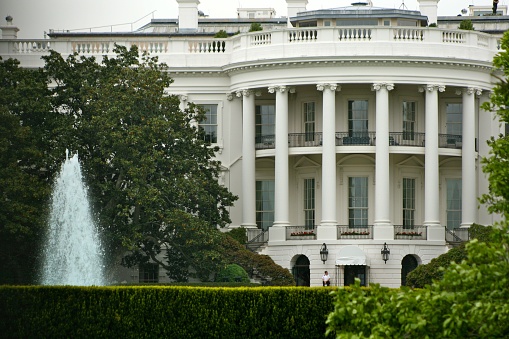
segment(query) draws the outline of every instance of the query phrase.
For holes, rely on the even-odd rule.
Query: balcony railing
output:
[[[321,131],[316,133],[289,133],[289,147],[311,147],[322,146],[322,135]]]
[[[336,145],[345,146],[369,146],[374,145],[374,141],[376,140],[376,132],[371,132],[365,131],[367,132],[336,132]]]
[[[416,225],[412,226],[394,225],[394,239],[417,240],[427,240],[427,226],[420,225],[418,226]]]
[[[274,149],[275,147],[275,135],[264,135],[262,136],[257,136],[255,139],[255,148],[259,150],[266,149]]]
[[[316,238],[316,226],[290,226],[286,227],[286,240],[315,240]]]
[[[85,35],[76,36],[72,33],[56,34],[50,39],[0,39],[0,55],[15,57],[31,55],[40,63],[35,66],[42,66],[41,55],[48,55],[51,48],[64,56],[75,52],[85,55],[113,55],[114,43],[129,48],[133,45],[139,46],[141,50],[158,55],[160,61],[171,65],[175,68],[199,67],[205,64],[211,67],[221,67],[262,60],[280,59],[284,55],[285,59],[308,57],[324,57],[333,56],[337,58],[357,58],[365,53],[373,57],[402,56],[406,58],[448,58],[457,59],[459,54],[464,59],[491,63],[493,57],[498,51],[497,38],[481,32],[434,28],[412,28],[371,26],[359,27],[348,27],[281,28],[269,31],[245,33],[226,39],[207,37],[186,37],[172,36],[170,40],[165,36],[153,36],[145,34],[119,35],[114,34],[106,40],[103,36]]]
[[[446,226],[446,241],[450,243],[456,243],[465,242],[470,240],[470,229],[468,228],[460,228],[448,229]]]
[[[439,147],[442,148],[446,148],[461,149],[462,147],[462,135],[444,134],[439,134]]]
[[[403,146],[424,147],[425,145],[425,133],[415,132],[389,132],[389,146]]]
[[[373,225],[359,226],[338,225],[337,228],[337,239],[373,239]]]

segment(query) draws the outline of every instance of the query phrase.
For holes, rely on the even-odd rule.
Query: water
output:
[[[98,285],[104,285],[102,254],[99,235],[91,214],[90,204],[87,195],[87,190],[83,182],[77,154],[69,159],[66,151],[66,159],[57,178],[53,189],[49,225],[43,254],[44,258],[41,281],[43,285],[77,285],[81,286]]]

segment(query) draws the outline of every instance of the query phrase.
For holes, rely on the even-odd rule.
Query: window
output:
[[[315,139],[315,103],[313,102],[306,102],[308,103],[304,103],[304,121],[305,137],[305,141],[314,141]]]
[[[368,137],[368,100],[348,100],[348,128],[349,136],[356,137]]]
[[[199,125],[203,132],[205,142],[213,143],[217,143],[217,105],[207,104],[202,105],[198,105],[205,111],[205,118]]]
[[[462,103],[448,103],[446,106],[446,122],[447,134],[452,135],[458,135],[458,136],[462,135]]]
[[[357,19],[353,20],[343,19],[340,19],[336,20],[336,26],[377,26],[378,24],[378,20],[376,19]]]
[[[403,140],[414,140],[415,136],[415,127],[416,123],[415,119],[416,115],[416,102],[412,101],[404,101],[402,106],[403,122]]]
[[[390,26],[390,22],[391,24],[390,20],[384,20],[383,24],[384,22],[384,26]]]
[[[331,26],[331,21],[324,21],[324,26],[327,27]]]
[[[159,265],[155,263],[145,263],[139,265],[139,282],[142,283],[157,283],[160,281],[158,280],[159,274]]]
[[[403,228],[413,228],[415,220],[415,178],[403,178]]]
[[[275,185],[273,180],[263,180],[261,181],[256,181],[256,218],[257,226],[262,229],[266,230],[271,227],[274,221],[274,193]]]
[[[447,204],[446,208],[447,220],[447,228],[453,230],[451,229],[459,228],[461,224],[462,206],[462,179],[446,179],[447,195]]]
[[[417,25],[417,21],[413,20],[403,19],[398,19],[397,22],[397,26],[405,26],[416,27]]]
[[[315,178],[310,178],[308,179],[304,179],[304,211],[305,223],[306,229],[313,229],[315,224]]]
[[[368,177],[349,177],[349,194],[348,198],[349,214],[349,227],[364,227],[368,225]]]
[[[257,105],[255,113],[256,125],[256,143],[265,143],[269,141],[273,143],[275,138],[275,105]]]

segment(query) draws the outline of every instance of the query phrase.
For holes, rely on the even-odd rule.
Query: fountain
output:
[[[102,254],[99,235],[91,214],[91,210],[87,194],[87,190],[83,182],[77,153],[71,159],[66,150],[66,160],[63,164],[54,185],[52,196],[49,223],[43,255],[42,285],[78,285],[82,286],[97,285],[104,285]]]

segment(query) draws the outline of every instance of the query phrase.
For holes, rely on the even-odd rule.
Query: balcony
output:
[[[444,134],[439,134],[439,146],[440,148],[444,148],[461,149],[462,147],[462,135]]]
[[[423,225],[416,226],[412,226],[394,225],[394,240],[427,240],[427,226],[421,226]]]
[[[290,226],[286,227],[286,240],[315,240],[316,238],[317,231],[316,230],[316,226]]]
[[[445,232],[447,242],[453,244],[459,244],[470,240],[470,229],[468,228],[458,228],[450,229],[446,227],[446,234]]]
[[[373,239],[373,225],[359,226],[337,225],[337,239]]]

